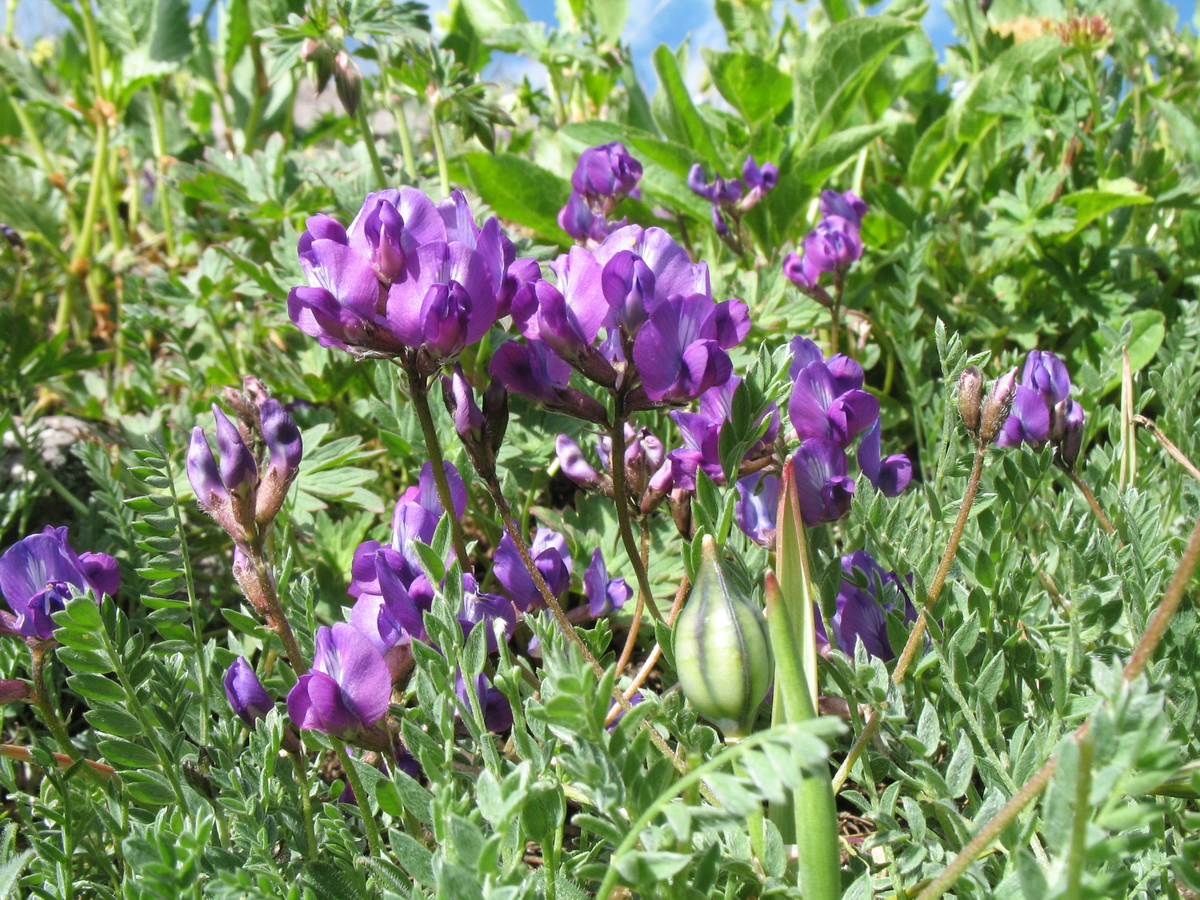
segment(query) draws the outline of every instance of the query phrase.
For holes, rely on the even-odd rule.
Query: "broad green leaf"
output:
[[[1131,371],[1137,373],[1153,360],[1164,340],[1166,331],[1164,314],[1157,310],[1139,310],[1110,324],[1117,330],[1128,320],[1131,325],[1131,332],[1126,348],[1128,352]],[[1120,383],[1120,377],[1117,373],[1105,386],[1104,393],[1117,389]],[[1120,373],[1120,347],[1111,347],[1110,351],[1116,360],[1115,370]]]
[[[90,673],[78,673],[67,678],[67,685],[74,691],[84,698],[97,701],[112,702],[122,702],[127,699],[123,688],[117,681],[106,678],[102,675]]]
[[[112,739],[99,741],[97,746],[106,759],[115,766],[133,768],[150,768],[158,765],[159,760],[154,752],[149,748],[124,740]]]
[[[1146,194],[1143,187],[1130,179],[1125,177],[1112,180],[1101,180],[1097,188],[1075,192],[1061,197],[1059,203],[1075,210],[1076,223],[1073,230],[1062,236],[1061,240],[1068,240],[1078,234],[1097,218],[1117,208],[1128,206],[1149,204],[1153,202],[1153,198]]]
[[[853,108],[856,100],[865,85],[887,56],[918,25],[894,17],[876,16],[855,18],[837,24],[821,34],[804,60],[796,69],[794,82],[795,116],[797,132],[804,148],[811,146],[835,128]]]
[[[660,45],[654,53],[654,64],[660,83],[652,101],[652,108],[655,118],[665,135],[677,142],[694,150],[701,160],[706,160],[712,165],[719,165],[725,162],[723,155],[718,150],[713,140],[707,124],[692,102],[675,56],[666,45]]]
[[[531,229],[541,237],[564,246],[571,241],[557,223],[558,212],[566,203],[570,194],[570,183],[522,157],[507,153],[491,154],[479,152],[467,154],[462,158],[474,189],[500,217]]]
[[[476,32],[483,37],[488,37],[504,29],[529,21],[518,0],[458,0],[458,5],[465,14]]]
[[[702,55],[717,88],[725,99],[741,113],[748,123],[755,124],[777,115],[791,100],[791,79],[775,65],[757,56],[746,53],[722,52],[704,48]]]
[[[822,185],[829,172],[845,163],[887,130],[887,125],[877,124],[856,126],[840,130],[808,149],[793,167],[805,183],[812,185]]]

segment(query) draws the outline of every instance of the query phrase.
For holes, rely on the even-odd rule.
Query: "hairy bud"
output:
[[[1017,385],[1017,369],[1014,368],[993,382],[991,389],[982,404],[980,432],[980,439],[984,445],[991,445],[1000,433],[1011,411]]]
[[[957,396],[959,413],[965,426],[973,435],[978,436],[981,422],[982,382],[980,370],[973,365],[966,368],[959,379]]]

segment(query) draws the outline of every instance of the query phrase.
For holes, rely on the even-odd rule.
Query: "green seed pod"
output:
[[[729,737],[745,736],[752,726],[758,709],[770,688],[773,672],[773,662],[765,618],[760,608],[728,580],[721,566],[715,540],[706,534],[702,544],[702,558],[690,596],[674,627],[674,654],[679,683],[684,694],[702,715],[713,722]]]

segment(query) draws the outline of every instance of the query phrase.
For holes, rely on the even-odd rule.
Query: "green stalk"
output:
[[[637,610],[639,620],[641,607],[645,606],[657,621],[662,622],[663,618],[655,600],[649,582],[648,574],[632,531],[629,513],[629,502],[624,465],[626,447],[624,432],[625,419],[623,399],[619,394],[616,399],[616,410],[610,430],[611,448],[610,456],[613,491],[619,533],[629,561],[634,570],[639,590]]]
[[[45,687],[44,674],[47,647],[42,646],[30,647],[31,659],[31,677],[32,687],[30,701],[41,711],[44,722],[57,742],[61,751],[75,761],[79,761],[83,756],[73,745],[63,723],[57,713]],[[89,767],[85,766],[81,768],[91,771]]]
[[[403,156],[402,162],[405,176],[410,184],[415,184],[417,179],[416,162],[410,128],[404,110],[402,100],[396,104],[394,112],[400,138]]]
[[[439,117],[437,111],[437,103],[432,103],[429,108],[431,132],[436,154],[439,177],[442,195],[447,198],[450,193],[450,182],[448,164]]]
[[[444,469],[444,458],[440,445],[437,429],[432,417],[428,399],[428,379],[420,373],[414,352],[407,356],[400,365],[405,374],[410,397],[421,427],[439,499],[445,512],[449,517],[452,541],[457,559],[465,572],[470,571],[462,524],[455,512],[451,493]]]
[[[149,93],[152,101],[153,119],[153,141],[158,176],[155,187],[155,191],[163,224],[167,255],[169,260],[174,260],[176,255],[170,195],[165,180],[167,167],[166,156],[165,129],[163,103],[160,88],[165,88],[165,81],[160,85],[151,85]]]
[[[366,108],[366,99],[364,95],[358,104],[356,116],[360,131],[368,153],[376,179],[378,188],[384,191],[388,186],[388,181],[375,145],[374,135],[368,119]]]
[[[367,839],[369,855],[381,859],[383,846],[378,826],[371,808],[370,801],[361,779],[354,767],[353,761],[348,754],[344,742],[330,734],[329,739],[342,764],[349,783],[358,802]]]
[[[787,723],[802,723],[817,717],[816,645],[815,641],[814,592],[807,561],[807,552],[797,490],[791,466],[786,465],[783,474],[777,533],[777,577],[769,571],[766,577],[767,618],[776,668],[775,693],[780,699],[779,709]],[[823,765],[813,772],[806,772],[792,798],[792,814],[798,849],[799,885],[807,900],[837,900],[841,895],[840,860],[836,803],[827,767]]]

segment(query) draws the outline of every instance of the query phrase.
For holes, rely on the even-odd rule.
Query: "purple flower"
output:
[[[673,296],[656,306],[634,342],[633,355],[647,395],[653,401],[681,401],[693,399],[713,386],[727,382],[732,372],[732,364],[726,352],[745,338],[750,326],[748,310],[742,301],[732,300],[714,305],[709,298],[696,294],[689,296]]]
[[[746,197],[742,199],[739,205],[742,211],[747,211],[759,203],[777,184],[779,175],[777,167],[772,163],[764,163],[760,169],[751,154],[744,163],[742,173],[742,181],[748,190]]]
[[[493,571],[516,607],[523,612],[528,612],[544,605],[542,596],[512,540],[505,534],[501,539],[494,554]],[[552,594],[558,598],[569,587],[572,563],[570,551],[565,538],[559,533],[547,528],[539,527],[529,548],[534,563]]]
[[[488,732],[497,733],[506,730],[513,725],[513,717],[511,707],[501,691],[489,685],[487,678],[482,673],[471,680],[477,702],[482,713],[484,725]],[[455,692],[458,697],[467,710],[472,710],[470,688],[459,669],[456,676]]]
[[[280,403],[272,398],[265,398],[259,405],[259,412],[262,436],[268,453],[269,460],[266,473],[262,476],[257,486],[255,514],[256,521],[261,524],[271,520],[278,512],[285,500],[288,488],[298,473],[303,453],[303,446],[301,434],[291,417]]]
[[[1015,446],[1024,443],[1038,450],[1052,439],[1052,426],[1056,407],[1065,402],[1063,421],[1065,426],[1065,413],[1074,401],[1069,401],[1071,386],[1069,374],[1064,363],[1053,352],[1033,350],[1027,356],[1013,400],[1011,411],[995,441],[996,446]],[[1080,407],[1075,415],[1081,426],[1083,413]]]
[[[253,669],[244,657],[239,656],[228,669],[223,681],[226,696],[234,712],[252,729],[256,721],[265,717],[275,707],[274,702],[264,688]]]
[[[803,523],[808,527],[842,518],[849,510],[855,485],[854,479],[847,477],[847,462],[843,446],[838,442],[821,438],[809,438],[803,442],[792,458],[792,462]]]
[[[858,571],[860,579],[865,578],[870,586],[865,589],[847,580],[842,580],[836,602],[836,611],[830,622],[836,646],[847,654],[853,655],[857,644],[861,642],[869,655],[887,661],[894,657],[887,635],[885,612],[896,610],[902,605],[904,622],[912,622],[917,618],[916,610],[908,596],[906,583],[893,572],[885,572],[868,553],[861,550],[842,558],[842,569],[849,576]],[[819,649],[828,648],[830,643],[818,610],[817,617],[817,640]],[[886,607],[882,605],[884,586],[889,583],[894,584],[900,596]]]
[[[904,454],[895,454],[881,460],[881,422],[877,419],[873,425],[865,432],[859,446],[857,457],[860,469],[870,482],[886,497],[896,497],[906,489],[912,478],[912,463]]]
[[[421,618],[422,609],[388,568],[382,568],[380,594],[363,593],[351,608],[349,622],[383,657],[393,683],[410,668],[413,660],[411,646],[412,637],[424,638],[423,622]]]
[[[735,510],[739,528],[756,543],[770,549],[774,547],[781,486],[779,478],[773,474],[755,473],[737,480],[738,499]]]
[[[594,619],[621,609],[632,595],[632,591],[623,578],[608,579],[608,571],[601,551],[598,547],[593,550],[592,560],[583,575],[584,594],[588,601],[590,614]]]
[[[524,345],[515,341],[505,342],[496,350],[489,365],[489,375],[510,392],[518,394],[542,405],[551,410],[599,424],[607,423],[607,413],[603,405],[589,395],[569,387],[571,367],[552,352],[543,341],[528,340]]]
[[[803,244],[805,259],[817,271],[823,273],[843,272],[862,256],[863,246],[856,226],[848,220],[836,216],[823,219],[806,237]]]
[[[606,482],[585,457],[582,448],[566,434],[559,434],[556,439],[555,448],[556,457],[563,474],[572,481],[581,486],[588,488],[600,488]]]
[[[301,677],[289,693],[287,700],[288,714],[296,727],[318,731],[350,740],[365,731],[387,713],[391,692],[391,675],[382,654],[351,624],[338,623],[330,627],[322,626],[317,633],[313,668]]]
[[[599,243],[614,229],[621,226],[616,223],[609,223],[604,216],[596,213],[582,194],[573,190],[566,205],[558,212],[557,223],[570,237],[581,242],[593,241]]]
[[[0,631],[43,640],[52,639],[56,625],[51,616],[63,609],[73,593],[81,594],[90,590],[97,599],[104,594],[114,595],[119,588],[119,570],[115,559],[104,553],[76,553],[67,542],[67,527],[46,527],[41,533],[28,536],[10,547],[0,558],[0,590],[13,614],[0,613]]]
[[[371,193],[348,230],[328,216],[313,216],[297,247],[308,285],[291,289],[288,300],[289,315],[303,332],[319,339],[321,345],[394,356],[405,350],[424,350],[429,358],[422,363],[429,369],[480,339],[497,319],[499,298],[515,264],[513,246],[501,235],[497,219],[491,219],[481,228],[475,226],[464,198],[457,192],[437,208],[421,191],[408,188]]]
[[[868,428],[879,418],[879,402],[870,394],[861,390],[864,374],[859,363],[840,354],[825,362],[815,344],[804,337],[792,340],[793,361],[789,371],[795,383],[788,408],[791,423],[800,439],[817,438],[832,440],[845,447],[861,432]]]
[[[472,574],[463,574],[463,603],[457,616],[465,638],[479,622],[486,622],[488,651],[493,652],[497,649],[497,638],[495,622],[502,622],[504,626],[503,631],[506,642],[511,639],[516,627],[516,613],[513,603],[501,596],[480,591],[476,580]]]
[[[712,294],[708,268],[705,263],[693,263],[685,250],[663,229],[657,227],[645,228],[632,224],[613,232],[595,252],[593,256],[602,269],[599,285],[590,279],[578,282],[577,289],[601,294],[608,309],[607,326],[623,325],[630,336],[635,335],[638,327],[660,302],[674,295],[687,296],[699,294],[712,301]]]
[[[707,176],[702,165],[697,163],[691,167],[687,178],[687,182],[690,189],[699,196],[707,200],[715,206],[726,205],[731,205],[741,198],[743,190],[741,182],[736,179],[726,179],[714,173],[713,181],[709,183]]]
[[[572,177],[572,186],[575,191],[596,197],[617,197],[627,195],[635,189],[642,175],[642,167],[639,161],[629,154],[623,144],[615,142],[589,148],[581,154]]]
[[[860,227],[862,219],[868,211],[868,206],[860,197],[851,191],[839,193],[831,189],[826,189],[821,192],[820,210],[823,217],[836,217],[846,220],[856,228]]]

